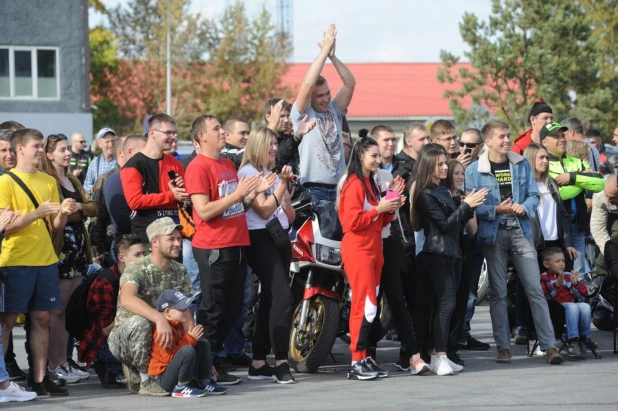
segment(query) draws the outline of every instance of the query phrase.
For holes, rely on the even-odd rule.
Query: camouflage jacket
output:
[[[189,295],[192,290],[191,280],[185,267],[181,264],[173,260],[169,269],[165,270],[161,270],[154,264],[150,255],[138,259],[133,261],[127,265],[120,279],[120,288],[127,282],[135,284],[138,288],[138,297],[152,307],[156,308],[156,302],[160,294],[167,289],[172,289],[180,291],[185,295]],[[117,308],[115,322],[116,326],[132,316],[133,314],[122,308],[119,301]]]

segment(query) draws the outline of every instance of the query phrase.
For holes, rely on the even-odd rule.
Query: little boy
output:
[[[203,329],[201,324],[187,331],[184,325],[190,312],[189,307],[193,299],[178,291],[167,289],[157,299],[157,310],[162,312],[172,328],[173,340],[171,348],[162,348],[162,341],[158,341],[158,329],[154,329],[151,357],[148,372],[150,376],[159,376],[158,381],[161,387],[168,392],[172,392],[171,396],[180,398],[197,397],[202,397],[207,394],[217,395],[226,393],[227,389],[216,384],[212,378],[212,363],[210,345],[206,339],[202,339]]]
[[[568,273],[564,272],[565,266],[565,259],[563,251],[559,248],[549,247],[543,251],[543,264],[547,271],[541,275],[542,287],[546,296],[559,302],[565,309],[567,335],[569,346],[568,354],[575,357],[577,349],[581,358],[586,356],[586,342],[591,336],[591,309],[589,304],[583,300],[588,296],[588,289],[579,279],[579,272]]]

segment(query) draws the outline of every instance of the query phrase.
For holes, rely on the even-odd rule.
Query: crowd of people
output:
[[[194,397],[227,393],[227,386],[242,382],[231,370],[247,366],[249,380],[272,380],[284,385],[296,383],[287,361],[294,300],[289,284],[291,252],[290,230],[296,216],[291,202],[298,190],[308,190],[314,205],[322,201],[336,202],[343,234],[340,252],[352,295],[349,326],[351,361],[347,377],[366,381],[390,375],[378,362],[376,326],[383,294],[389,302],[402,346],[396,368],[414,375],[452,375],[465,369],[459,350],[490,350],[490,345],[470,335],[481,267],[486,260],[491,293],[489,305],[498,363],[511,363],[511,343],[526,343],[533,325],[548,364],[562,364],[552,314],[563,308],[570,355],[585,356],[590,337],[590,311],[581,277],[590,270],[585,259],[585,237],[590,231],[602,252],[614,236],[618,197],[614,160],[605,154],[599,133],[573,117],[555,123],[550,105],[538,99],[529,112],[530,129],[512,143],[508,125],[494,119],[480,130],[469,128],[458,136],[453,122],[437,119],[428,130],[423,123],[412,122],[403,129],[404,149],[395,155],[395,130],[384,123],[352,139],[345,118],[356,84],[353,74],[336,56],[336,26],[325,31],[318,56],[308,68],[293,105],[278,97],[266,100],[263,125],[252,126],[240,116],[222,122],[212,115],[199,115],[190,126],[194,152],[183,160],[175,153],[179,135],[174,118],[161,113],[150,116],[146,135],[119,136],[107,127],[95,136],[102,153],[94,159],[86,152],[84,135],[47,135],[13,121],[0,124],[0,211],[2,291],[0,318],[4,357],[0,364],[0,401],[28,401],[39,395],[66,396],[67,385],[88,378],[92,367],[106,390],[127,387],[131,392],[153,396]],[[24,373],[16,362],[11,331],[24,313],[29,373]],[[517,273],[516,316],[509,315],[507,304],[507,261],[512,261]],[[333,98],[328,81],[319,74],[329,59],[344,84]],[[245,333],[250,315],[255,321],[250,336]],[[14,383],[25,379],[29,392]]]

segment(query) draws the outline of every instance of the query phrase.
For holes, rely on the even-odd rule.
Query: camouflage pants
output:
[[[117,326],[114,327],[108,338],[109,347],[114,356],[119,359],[122,363],[133,366],[141,373],[147,373],[150,360],[150,355],[152,342],[153,324],[148,320],[138,315],[134,315]]]

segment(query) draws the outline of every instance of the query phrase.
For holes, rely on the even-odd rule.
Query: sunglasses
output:
[[[459,146],[463,148],[464,147],[470,148],[474,148],[483,143],[469,143],[459,142]]]
[[[52,134],[48,136],[45,140],[44,147],[44,149],[46,149],[50,140],[68,140],[67,136],[61,133],[57,134]]]

